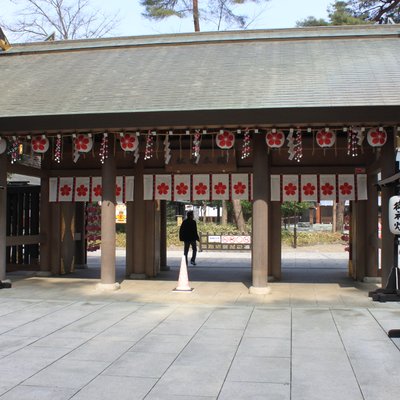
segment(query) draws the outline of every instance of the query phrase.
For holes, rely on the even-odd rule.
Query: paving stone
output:
[[[265,383],[255,382],[227,382],[224,384],[218,399],[221,400],[250,400],[290,400],[290,385],[288,384]]]

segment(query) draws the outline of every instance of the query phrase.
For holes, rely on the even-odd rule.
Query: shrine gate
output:
[[[352,275],[357,280],[378,276],[378,198],[377,181],[393,175],[400,117],[400,47],[398,26],[379,25],[184,34],[21,44],[0,52],[0,72],[3,84],[0,100],[0,278],[4,280],[6,271],[6,173],[17,173],[40,177],[40,274],[66,273],[85,261],[85,204],[101,200],[101,286],[107,289],[118,288],[115,276],[115,204],[119,201],[127,203],[126,276],[132,278],[155,277],[166,259],[165,206],[167,200],[248,199],[253,202],[252,251],[252,293],[268,293],[268,275],[281,278],[281,223],[280,206],[282,201],[350,200],[352,209]],[[387,205],[393,189],[385,186],[382,190],[382,277],[385,282],[393,263],[393,237],[388,228]]]

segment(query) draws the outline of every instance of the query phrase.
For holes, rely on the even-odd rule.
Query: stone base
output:
[[[160,269],[160,271],[170,271],[170,267],[168,266],[161,266]]]
[[[381,284],[382,282],[382,278],[380,277],[364,277],[363,281],[364,283],[368,283]]]
[[[143,280],[147,278],[148,277],[144,274],[135,273],[131,274],[130,273],[129,279],[138,280]]]
[[[249,293],[252,294],[261,295],[268,294],[271,292],[271,288],[268,286],[263,287],[259,287],[251,286],[249,289]]]
[[[37,271],[35,275],[39,277],[47,277],[52,276],[52,273],[49,271]]]
[[[117,281],[116,283],[110,284],[106,284],[98,283],[96,286],[96,290],[101,291],[114,291],[120,289],[120,285]]]

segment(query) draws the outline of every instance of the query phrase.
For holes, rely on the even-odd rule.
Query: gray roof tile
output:
[[[16,45],[6,53],[0,53],[0,68],[3,87],[0,99],[0,117],[35,115],[165,111],[282,108],[388,105],[400,105],[400,26],[395,26],[338,27],[268,31],[248,31],[156,36],[150,37],[105,39]]]

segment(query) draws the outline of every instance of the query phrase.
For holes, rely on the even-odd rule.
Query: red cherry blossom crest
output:
[[[187,185],[182,182],[176,186],[176,190],[178,195],[186,195],[188,190],[188,185]]]
[[[316,189],[314,185],[313,186],[310,182],[303,186],[303,189],[304,195],[309,196],[313,195]]]
[[[236,194],[244,194],[246,189],[246,185],[240,181],[233,186],[235,193]]]
[[[214,189],[217,195],[221,195],[225,194],[227,187],[226,185],[221,182],[218,182],[218,184],[214,185]]]
[[[284,186],[284,189],[287,196],[293,196],[295,195],[297,190],[297,186],[292,183],[288,183],[288,184]]]
[[[217,146],[222,149],[229,149],[233,147],[235,141],[235,137],[231,132],[227,131],[223,131],[223,132],[218,133],[216,138]]]
[[[162,182],[157,186],[157,190],[160,196],[161,195],[167,195],[169,191],[169,187],[166,183]]]
[[[205,195],[207,191],[207,187],[204,183],[200,182],[199,184],[195,186],[195,190],[198,196],[199,195]]]

